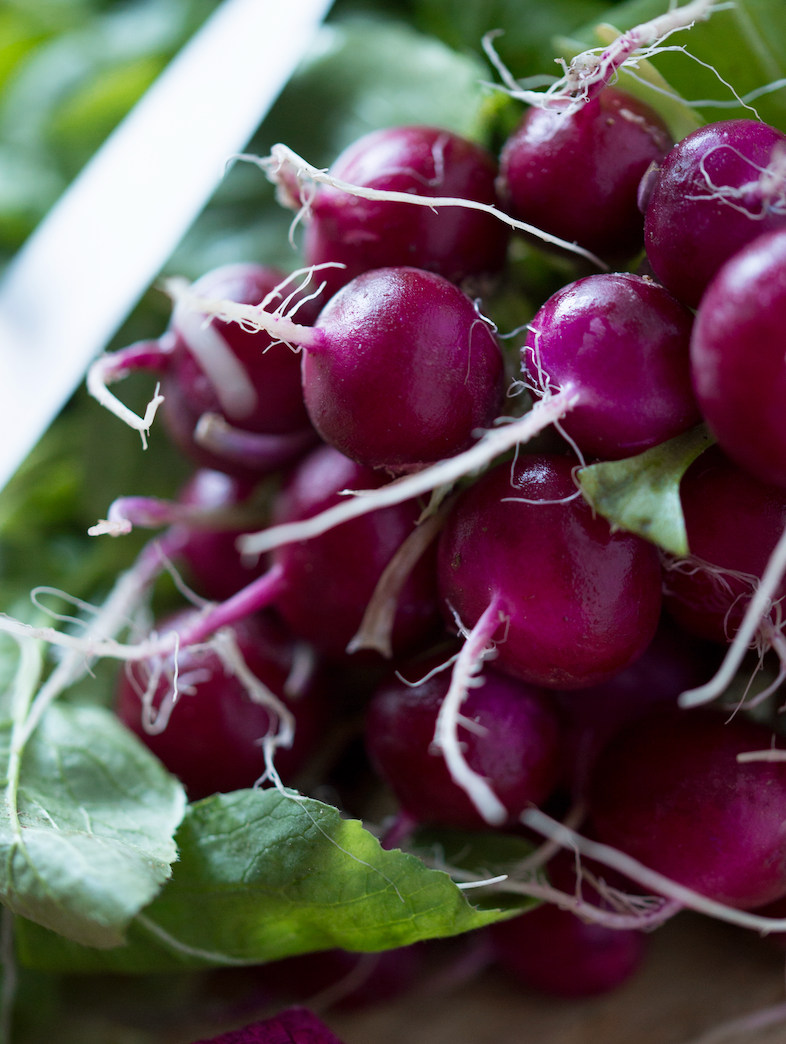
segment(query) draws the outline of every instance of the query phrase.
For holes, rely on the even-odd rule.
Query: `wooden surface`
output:
[[[518,988],[497,973],[487,972],[471,984],[439,997],[411,996],[389,1005],[355,1013],[323,1016],[346,1044],[687,1044],[716,1025],[784,1000],[784,958],[773,946],[750,933],[684,913],[652,934],[648,959],[633,980],[611,995],[584,1001],[562,1001],[538,997]],[[786,1044],[786,1023],[754,1034],[726,1037],[730,1044],[749,1040],[753,1044]]]

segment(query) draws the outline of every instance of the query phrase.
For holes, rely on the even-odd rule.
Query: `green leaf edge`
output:
[[[176,836],[181,859],[161,893],[129,926],[126,946],[104,951],[82,946],[21,918],[16,921],[17,956],[23,967],[47,972],[112,972],[139,973],[260,964],[298,954],[337,947],[358,952],[372,952],[404,946],[422,940],[456,935],[521,914],[522,906],[485,909],[473,905],[445,872],[427,867],[417,856],[397,850],[386,851],[358,820],[343,820],[336,809],[313,799],[288,796],[275,790],[248,790],[216,795],[190,806]],[[200,847],[209,847],[216,835],[204,832],[213,815],[250,803],[264,814],[274,814],[286,802],[298,803],[311,821],[304,830],[312,835],[312,852],[330,862],[329,846],[314,849],[313,842],[321,833],[340,850],[369,867],[369,872],[390,882],[395,889],[407,877],[416,874],[417,891],[400,893],[407,909],[400,921],[377,926],[373,942],[367,925],[361,921],[354,932],[329,927],[330,917],[315,909],[307,927],[285,931],[279,925],[288,919],[273,889],[270,909],[275,908],[272,931],[265,923],[264,895],[255,900],[258,922],[247,924],[246,937],[233,946],[208,948],[197,936],[201,925],[217,915],[210,905],[219,908],[243,882],[215,880],[200,892]],[[422,908],[412,909],[412,900],[426,891],[434,898]],[[187,929],[177,922],[184,910],[202,909],[197,919],[187,918]],[[332,906],[353,906],[357,899],[334,899]],[[362,897],[376,901],[376,893]],[[338,881],[343,890],[347,881]]]
[[[591,507],[611,523],[612,531],[622,530],[633,533],[679,557],[686,557],[689,553],[686,526],[679,494],[680,481],[688,468],[715,440],[704,423],[638,455],[621,460],[602,462],[580,469],[577,474],[581,491]]]

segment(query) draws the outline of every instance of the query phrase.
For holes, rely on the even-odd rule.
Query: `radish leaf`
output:
[[[16,925],[22,962],[42,970],[150,971],[207,966],[255,964],[315,950],[337,947],[354,951],[374,951],[403,946],[422,939],[455,935],[510,915],[500,910],[478,911],[443,871],[427,869],[417,857],[398,851],[385,851],[360,822],[342,819],[335,808],[314,800],[289,797],[276,790],[245,790],[213,796],[191,807],[176,837],[181,855],[172,880],[129,929],[129,947],[100,952],[75,945],[22,920]]]

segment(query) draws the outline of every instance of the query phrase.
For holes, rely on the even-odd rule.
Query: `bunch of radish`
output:
[[[280,145],[262,165],[305,226],[305,268],[292,277],[243,264],[168,285],[175,309],[166,334],[97,361],[89,377],[92,394],[146,436],[160,401],[174,441],[204,469],[176,501],[129,497],[115,503],[96,533],[169,525],[158,558],[183,567],[191,610],[160,624],[121,681],[118,710],[197,797],[221,789],[306,780],[312,764],[332,770],[316,740],[365,712],[365,755],[400,804],[382,843],[402,846],[419,825],[503,831],[525,827],[550,837],[516,885],[551,904],[494,931],[494,953],[528,983],[574,996],[612,987],[638,966],[644,929],[687,906],[762,930],[781,926],[751,912],[786,895],[786,758],[777,733],[746,714],[694,707],[724,693],[750,646],[786,665],[782,604],[786,580],[786,134],[750,118],[713,123],[674,145],[658,113],[608,83],[631,56],[710,9],[696,0],[624,35],[541,96],[507,85],[532,106],[496,161],[481,147],[435,127],[396,127],[359,140],[324,173]],[[608,522],[580,493],[576,473],[590,462],[629,459],[704,422],[719,445],[696,459],[681,483],[690,555],[677,557]],[[510,228],[585,266],[532,317],[512,375],[478,293],[504,278]],[[160,373],[161,388],[144,418],[129,413],[107,386],[137,367]],[[514,419],[502,413],[512,377],[535,404]],[[554,853],[570,845],[594,861],[582,870]],[[553,440],[530,453],[525,443],[553,425]],[[570,815],[562,826],[534,806]],[[260,509],[252,490],[261,480],[268,493]]]

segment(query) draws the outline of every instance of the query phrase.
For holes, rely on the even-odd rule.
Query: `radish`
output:
[[[286,352],[268,352],[272,339],[199,313],[197,309],[175,308],[169,330],[156,342],[143,342],[99,359],[88,374],[88,389],[100,402],[142,433],[143,444],[158,405],[162,401],[169,434],[182,451],[202,466],[231,472],[247,478],[281,467],[302,455],[316,440],[303,403],[298,361]],[[210,271],[192,286],[194,298],[219,296],[271,310],[284,303],[305,319],[313,320],[317,312],[298,284],[278,270],[253,264],[235,264]],[[162,373],[163,396],[156,395],[146,417],[141,419],[121,404],[105,387],[139,368]]]
[[[205,301],[177,282],[169,285],[183,309],[201,309],[225,319],[234,319],[251,329],[264,329],[273,336],[304,349],[303,388],[309,415],[320,436],[347,456],[369,467],[405,471],[459,452],[471,444],[473,430],[492,423],[502,399],[503,365],[501,353],[491,328],[466,296],[443,277],[411,267],[379,269],[357,277],[330,300],[313,328],[301,326],[284,317],[271,316],[264,310],[219,300]]]
[[[135,663],[121,676],[116,707],[119,716],[184,784],[192,801],[216,792],[250,787],[267,772],[266,753],[261,741],[275,733],[278,723],[269,706],[252,700],[252,692],[242,678],[230,673],[214,648],[186,649],[161,671],[155,663]],[[308,758],[315,753],[322,738],[327,717],[325,695],[314,678],[295,701],[285,696],[286,683],[294,664],[294,642],[288,631],[270,617],[256,616],[235,621],[231,629],[246,666],[261,687],[274,695],[289,716],[296,715],[297,728],[293,745],[277,750],[275,764],[285,780],[292,779]],[[161,631],[187,628],[189,619],[181,615],[160,623]]]
[[[771,746],[771,731],[738,716],[731,722],[709,709],[688,712],[662,712],[640,720],[621,732],[597,761],[589,792],[590,813],[600,842],[619,848],[654,870],[712,900],[746,911],[786,895],[786,838],[782,829],[786,814],[786,764],[772,763],[739,764],[738,754]]]
[[[304,250],[307,265],[339,261],[344,267],[324,271],[329,297],[356,276],[371,269],[407,265],[437,273],[459,285],[466,277],[498,272],[504,264],[509,230],[490,214],[453,209],[438,212],[394,202],[361,199],[329,184],[319,185],[314,193],[296,183],[290,185],[283,176],[278,196],[296,209],[304,207],[307,226]],[[330,167],[333,178],[376,190],[436,196],[457,196],[492,205],[496,203],[495,183],[496,161],[480,146],[443,129],[421,126],[402,126],[371,132],[348,147]]]
[[[689,310],[652,280],[629,274],[603,274],[583,278],[562,288],[545,303],[529,325],[526,344],[522,351],[522,365],[535,395],[571,385],[577,389],[579,399],[568,416],[560,422],[561,427],[583,452],[606,460],[635,455],[696,425],[701,418],[690,384],[689,342],[693,319]]]
[[[718,271],[700,306],[691,343],[691,365],[698,401],[708,424],[726,453],[765,482],[786,487],[786,310],[786,227],[754,239]],[[784,135],[784,217],[786,223],[786,139]]]
[[[646,953],[646,938],[640,931],[611,928],[601,923],[587,922],[569,910],[546,903],[522,916],[497,923],[488,929],[496,960],[503,970],[524,986],[552,996],[577,998],[605,993],[627,981],[639,968]],[[559,851],[548,863],[548,876],[553,885],[567,895],[580,895],[583,902],[610,906],[585,879],[577,879],[575,856]]]
[[[640,249],[643,238],[643,220],[637,205],[638,184],[648,167],[664,158],[673,143],[663,120],[647,105],[616,88],[606,88],[572,112],[534,106],[504,146],[500,160],[499,193],[515,217],[536,224],[564,240],[575,241],[604,258],[626,259]]]
[[[631,534],[615,532],[578,497],[572,479],[573,459],[554,456],[520,456],[513,466],[501,464],[460,497],[440,537],[438,562],[440,593],[448,612],[455,612],[464,626],[472,629],[492,604],[504,621],[491,628],[489,636],[497,638],[499,668],[534,685],[566,689],[592,686],[622,670],[642,654],[655,633],[660,607],[660,573],[656,548]]]
[[[752,120],[727,120],[698,129],[673,148],[650,186],[645,221],[645,243],[648,260],[657,277],[685,304],[697,307],[707,286],[723,263],[763,232],[782,227],[786,221],[786,135],[772,127]]]
[[[718,447],[712,447],[700,456],[688,470],[681,483],[680,493],[692,555],[687,559],[665,558],[664,587],[667,607],[680,624],[692,633],[715,642],[726,643],[733,639],[739,628],[752,596],[759,584],[770,556],[786,526],[786,490],[761,481],[729,460]],[[774,595],[775,603],[758,624],[756,642],[762,651],[774,646],[786,667],[786,641],[781,632],[783,622],[779,602],[786,593],[786,586],[782,581]]]
[[[378,688],[369,707],[366,731],[367,747],[373,762],[395,793],[409,821],[471,829],[486,826],[486,821],[465,793],[452,779],[447,763],[432,746],[438,714],[450,687],[450,671],[433,672],[445,663],[445,656],[425,658],[408,664]],[[508,825],[515,823],[520,812],[529,804],[546,800],[556,781],[559,757],[559,729],[555,713],[540,691],[489,668],[479,675],[461,710],[459,734],[465,758],[472,771],[484,777],[504,806]]]

